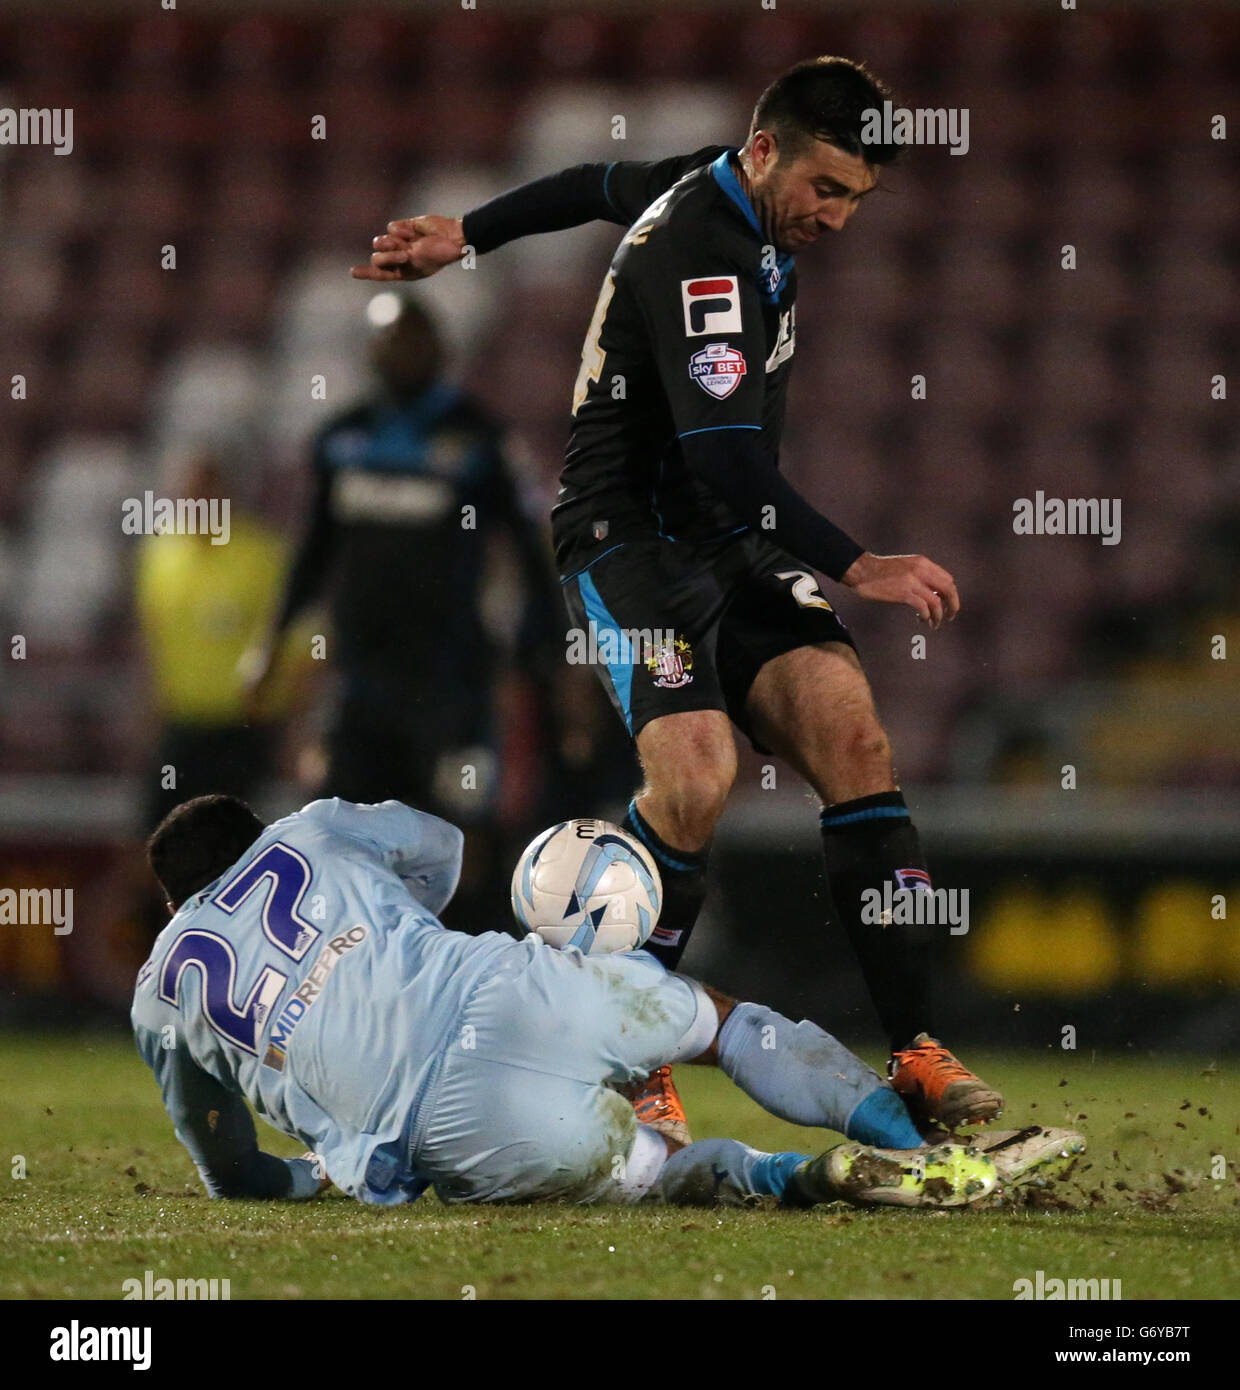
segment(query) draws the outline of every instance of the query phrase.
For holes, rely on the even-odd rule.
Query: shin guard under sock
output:
[[[663,899],[659,920],[645,947],[671,971],[677,968],[704,901],[707,850],[691,853],[668,846],[646,822],[634,800],[620,826],[645,845],[658,864],[663,888]]]
[[[884,884],[895,890],[929,890],[931,886],[918,836],[900,792],[891,790],[824,808],[820,822],[828,878],[835,911],[853,946],[880,1019],[894,1051],[908,1046],[919,1032],[934,1032],[931,1016],[931,975],[935,929],[934,925],[883,921]]]

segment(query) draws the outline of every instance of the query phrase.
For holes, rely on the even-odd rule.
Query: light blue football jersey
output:
[[[520,942],[498,932],[475,937],[444,929],[435,916],[450,899],[459,878],[463,836],[456,826],[393,801],[371,806],[331,799],[318,801],[271,825],[235,865],[184,904],[159,937],[138,978],[131,1016],[139,1052],[155,1073],[172,1120],[212,1195],[310,1197],[318,1187],[311,1162],[262,1155],[242,1096],[277,1129],[296,1137],[320,1157],[338,1188],[364,1201],[388,1205],[414,1199],[427,1185],[408,1163],[408,1144],[420,1102],[472,989]]]

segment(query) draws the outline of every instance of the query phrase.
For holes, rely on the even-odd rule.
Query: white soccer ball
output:
[[[520,856],[512,878],[511,901],[516,922],[554,947],[577,946],[586,954],[602,954],[640,949],[658,921],[663,889],[657,865],[648,851],[639,841],[612,823],[595,819],[575,819],[554,826],[540,833]]]

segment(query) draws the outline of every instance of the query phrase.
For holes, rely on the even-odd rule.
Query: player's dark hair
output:
[[[234,796],[206,795],[191,799],[175,807],[151,834],[146,846],[148,862],[174,908],[178,908],[190,897],[218,877],[246,852],[266,827],[247,804]]]
[[[812,138],[830,143],[851,155],[859,155],[874,167],[892,162],[902,151],[900,144],[869,143],[861,140],[867,110],[881,111],[883,101],[890,98],[890,90],[862,64],[842,57],[825,56],[802,61],[780,75],[760,96],[754,110],[750,133],[762,129],[774,134],[784,157],[797,158]]]

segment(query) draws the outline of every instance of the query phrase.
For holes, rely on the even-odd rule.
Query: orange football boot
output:
[[[618,1091],[630,1101],[639,1122],[656,1130],[680,1146],[688,1145],[691,1141],[686,1113],[673,1081],[669,1064],[654,1069],[646,1080],[617,1087]]]
[[[1003,1097],[962,1065],[951,1052],[926,1033],[920,1033],[908,1048],[893,1053],[889,1067],[890,1083],[904,1101],[914,1122],[922,1132],[941,1129],[950,1132],[962,1125],[979,1124],[996,1119],[1002,1113]]]

